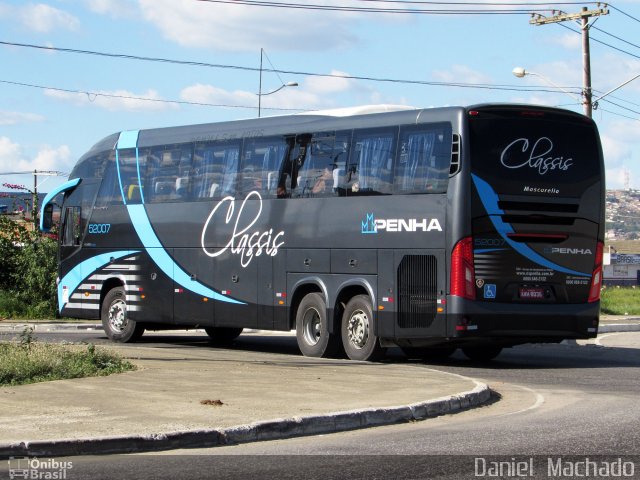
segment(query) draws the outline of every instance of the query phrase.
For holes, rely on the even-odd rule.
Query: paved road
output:
[[[492,365],[474,366],[459,355],[434,367],[440,370],[474,377],[488,383],[502,398],[489,406],[463,413],[416,423],[329,435],[211,449],[174,451],[156,455],[87,457],[66,459],[75,463],[67,478],[307,478],[313,479],[354,478],[474,478],[477,458],[495,454],[494,461],[527,461],[532,455],[536,478],[548,478],[547,462],[563,455],[562,460],[585,460],[585,456],[609,455],[613,461],[622,455],[637,455],[622,460],[634,462],[634,479],[640,476],[640,333],[615,333],[601,336],[597,341],[600,345],[554,345],[518,347],[505,352]],[[264,337],[246,336],[234,347],[243,351],[266,351],[287,355],[296,355],[295,339],[280,336]],[[207,349],[206,336],[171,336],[166,334],[146,337],[145,344],[181,343]],[[67,337],[71,340],[81,339],[101,342],[99,332],[94,334],[83,332]],[[411,362],[397,353],[394,362]]]

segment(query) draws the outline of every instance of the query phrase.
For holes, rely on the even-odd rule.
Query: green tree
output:
[[[31,225],[22,218],[12,218],[7,215],[0,215],[0,316],[9,317],[50,317],[56,314],[56,301],[57,243],[54,235],[46,235],[32,229]]]

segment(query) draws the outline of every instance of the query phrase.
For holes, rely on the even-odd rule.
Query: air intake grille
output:
[[[452,146],[451,159],[450,170],[449,175],[452,176],[456,174],[460,169],[460,145],[461,141],[460,139],[460,135],[456,134],[453,134],[452,139]]]
[[[407,255],[402,260],[398,268],[398,325],[402,328],[428,328],[435,319],[437,299],[437,262],[435,256],[427,255]]]

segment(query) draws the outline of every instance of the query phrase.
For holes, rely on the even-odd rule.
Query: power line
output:
[[[488,15],[529,14],[533,12],[548,12],[550,8],[538,9],[488,9],[484,8],[462,9],[429,9],[407,8],[382,8],[360,7],[329,5],[292,3],[254,0],[195,0],[202,2],[211,3],[280,8],[306,10],[352,12],[368,13],[405,14],[458,15]],[[437,2],[425,3],[427,5],[435,5],[478,6],[480,5],[469,2]],[[495,3],[490,5],[506,5]],[[522,6],[519,4],[513,4],[516,6]],[[546,4],[534,4],[541,6]]]
[[[472,88],[524,92],[556,93],[556,90],[543,87],[525,87],[509,84],[482,84],[458,82],[442,82],[421,80],[386,78],[355,75],[331,74],[291,70],[275,69],[266,69],[262,71],[280,74],[344,79],[388,83],[410,84],[426,86],[439,86],[465,88]],[[0,45],[29,48],[67,53],[81,54],[123,59],[203,67],[241,70],[255,72],[260,72],[259,67],[253,67],[180,60],[157,57],[139,56],[127,54],[103,52],[69,48],[54,47],[23,43],[0,41]]]
[[[637,18],[625,12],[611,4],[608,4],[609,7],[630,18],[635,21],[640,23],[640,19]]]
[[[256,106],[221,104],[215,104],[200,102],[194,102],[178,100],[170,100],[114,94],[100,92],[84,91],[55,87],[19,82],[4,80],[0,79],[0,83],[46,90],[50,90],[68,93],[79,94],[86,95],[91,102],[91,97],[102,97],[123,99],[144,101],[160,103],[178,104],[227,108],[233,108],[256,109]],[[267,107],[271,110],[288,111],[302,111],[302,109],[281,108]]]
[[[602,108],[598,108],[597,112],[598,111],[600,111],[619,116],[628,119],[640,122],[640,118],[633,117],[619,113],[620,112],[614,112],[614,111]]]
[[[635,44],[615,35],[614,35],[599,28],[594,25],[593,24],[590,28],[594,29],[602,33],[622,42],[627,44],[636,48],[640,48],[640,45]]]
[[[636,58],[640,59],[640,55],[637,55],[622,49],[614,46],[596,38],[590,37],[591,40],[595,42],[603,45],[613,49],[621,53],[623,53]],[[573,29],[570,27],[561,23],[557,24],[573,32],[581,35],[581,32]]]

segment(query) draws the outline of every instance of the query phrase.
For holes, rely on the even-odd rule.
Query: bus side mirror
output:
[[[50,230],[53,225],[53,212],[54,206],[50,203],[44,207],[42,220],[43,230],[46,231]]]

